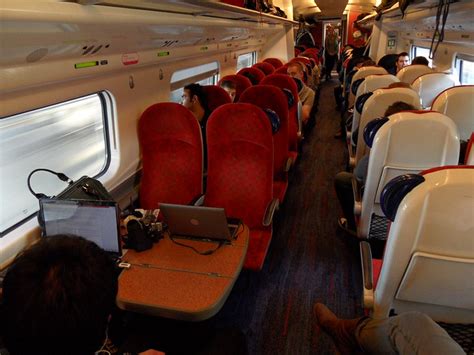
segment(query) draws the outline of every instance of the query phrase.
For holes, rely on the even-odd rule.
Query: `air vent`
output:
[[[85,46],[81,49],[83,50],[82,55],[95,54],[99,52],[102,48],[109,48],[110,46],[110,44],[101,44],[96,46],[96,45]]]

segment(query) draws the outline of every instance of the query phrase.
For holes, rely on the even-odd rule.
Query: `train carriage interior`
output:
[[[112,233],[125,253],[116,261],[114,301],[95,354],[316,354],[385,353],[380,342],[362,331],[367,324],[393,324],[400,316],[417,314],[435,330],[432,340],[428,328],[411,323],[407,328],[422,353],[474,353],[474,24],[474,2],[469,0],[75,0],[1,0],[0,7],[0,354],[79,354],[89,331],[75,327],[72,318],[47,315],[47,324],[38,327],[32,317],[63,308],[66,302],[28,313],[47,287],[30,295],[24,309],[11,294],[25,286],[27,274],[16,272],[27,252],[54,239],[45,230],[46,216],[41,200],[71,200],[78,210],[94,201],[101,208],[113,206],[111,231],[107,222],[68,210],[57,211],[56,218],[82,218],[80,228],[67,221],[57,233],[75,235],[95,229],[103,239]],[[78,342],[59,352],[64,340],[47,331],[59,327],[63,319]],[[79,199],[62,192],[86,176],[94,179],[80,186]],[[175,237],[174,229],[191,230],[191,237]],[[216,241],[210,235],[223,226],[225,236]],[[181,218],[177,228],[173,213],[197,213]],[[161,204],[177,205],[176,210],[158,212]],[[82,279],[78,278],[77,288],[64,285],[65,294],[74,294]],[[197,226],[211,234],[193,237]],[[391,353],[415,353],[397,346]]]

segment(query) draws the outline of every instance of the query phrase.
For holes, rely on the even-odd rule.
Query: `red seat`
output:
[[[239,102],[253,104],[263,109],[269,109],[275,112],[280,119],[280,128],[273,136],[274,160],[274,171],[273,194],[274,198],[278,198],[281,203],[284,199],[288,184],[288,171],[289,165],[288,160],[289,156],[288,145],[288,109],[287,98],[280,88],[273,85],[258,85],[248,88],[241,96]]]
[[[473,149],[474,141],[474,133],[473,131],[468,142],[465,154],[465,158],[464,163],[466,165],[474,165],[474,147]]]
[[[261,70],[266,76],[272,74],[275,70],[275,68],[270,63],[264,62],[260,62],[255,64],[251,67]]]
[[[202,86],[205,93],[208,107],[211,112],[215,110],[218,107],[224,104],[231,103],[232,101],[228,93],[222,88],[218,86],[214,85]]]
[[[261,84],[268,85],[274,85],[282,89],[288,89],[292,93],[294,98],[294,102],[289,109],[289,132],[288,130],[290,156],[294,162],[296,161],[298,154],[298,114],[297,110],[298,102],[298,90],[295,81],[290,76],[282,74],[272,74],[262,80]]]
[[[208,170],[207,189],[204,201],[204,206],[225,208],[227,216],[239,218],[250,228],[250,241],[247,256],[244,267],[257,270],[262,268],[272,235],[271,222],[273,212],[277,205],[277,201],[273,199],[273,147],[271,127],[270,123],[264,112],[254,105],[241,103],[223,105],[214,111],[209,118],[207,125]]]
[[[147,108],[140,118],[138,125],[138,133],[142,156],[142,175],[140,193],[140,206],[145,209],[152,209],[157,208],[160,202],[183,204],[188,204],[201,195],[202,191],[203,157],[201,131],[198,122],[192,113],[183,106],[176,103],[158,103]]]
[[[286,74],[287,76],[287,70],[288,66],[286,64],[282,66],[275,70],[274,74]]]
[[[276,69],[277,69],[282,66],[283,66],[283,62],[280,59],[276,58],[267,58],[262,61],[270,64]]]
[[[265,74],[262,70],[252,67],[247,67],[249,68],[244,68],[238,71],[236,75],[241,75],[246,77],[251,81],[253,85],[256,85],[260,83],[263,78],[265,78]]]
[[[241,75],[227,75],[220,79],[218,84],[220,85],[223,81],[232,81],[236,86],[236,92],[235,101],[237,102],[242,92],[249,87],[253,86],[252,85],[251,81],[246,77]]]

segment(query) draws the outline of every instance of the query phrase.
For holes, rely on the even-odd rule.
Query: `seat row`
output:
[[[282,74],[264,74],[258,85],[252,85],[249,79],[242,75],[230,75],[223,77],[220,81],[231,80],[237,85],[236,103],[231,103],[230,97],[220,86],[203,86],[211,113],[206,124],[206,141],[204,145],[199,124],[191,112],[183,106],[175,103],[158,103],[148,108],[139,120],[139,137],[142,153],[142,176],[140,196],[141,207],[148,209],[157,208],[160,202],[190,204],[201,198],[204,207],[223,207],[229,217],[241,218],[250,230],[250,242],[244,267],[255,270],[262,268],[272,235],[272,217],[279,203],[283,202],[288,185],[288,170],[298,157],[297,115],[298,93],[296,83],[290,76]],[[274,133],[268,115],[278,116],[278,129]],[[207,154],[207,176],[203,184],[204,160]],[[252,72],[258,68],[245,68]]]

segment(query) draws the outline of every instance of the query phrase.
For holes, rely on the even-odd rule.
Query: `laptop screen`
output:
[[[60,234],[71,234],[84,237],[84,238],[93,242],[106,251],[115,254],[121,254],[121,250],[119,226],[118,211],[117,204],[112,201],[61,200],[49,200],[45,199],[40,202],[42,207],[41,210],[44,222],[44,236],[50,236]]]

